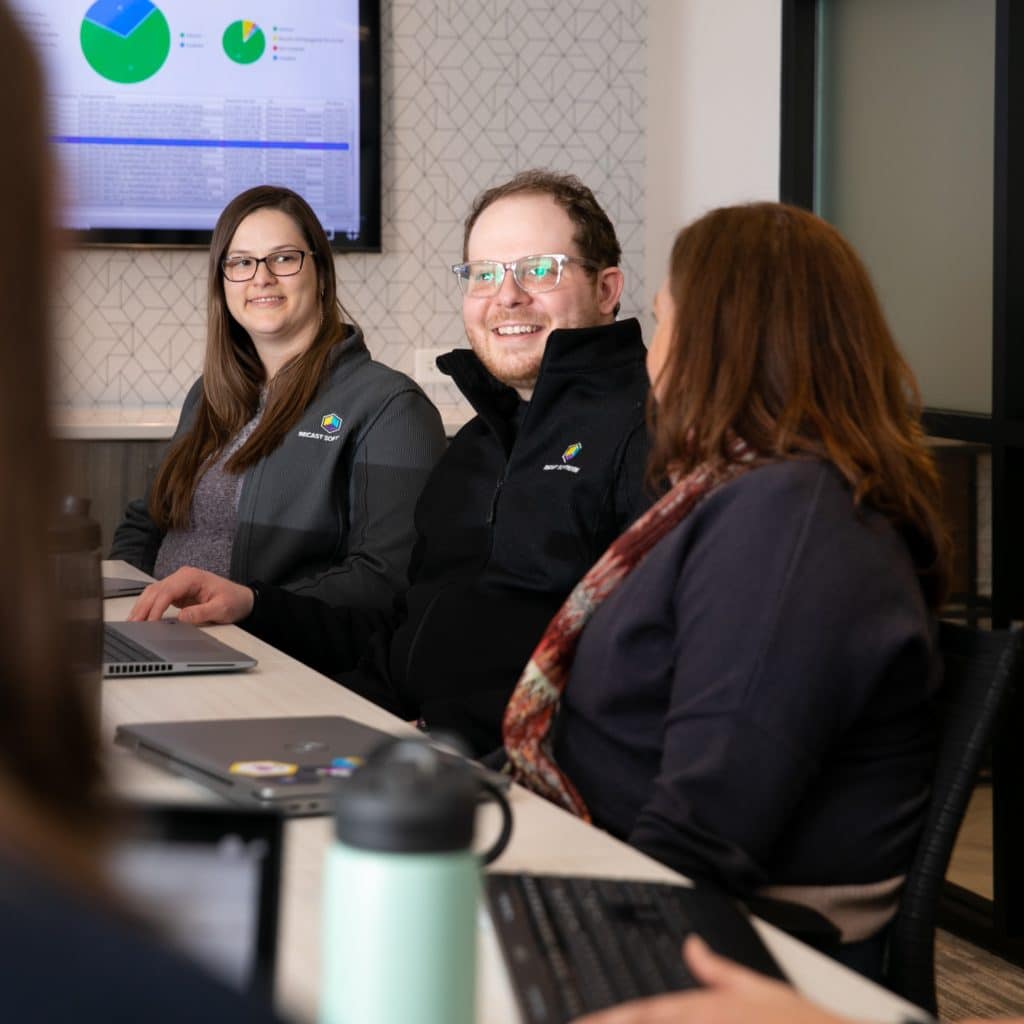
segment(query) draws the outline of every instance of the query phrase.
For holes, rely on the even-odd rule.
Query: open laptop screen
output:
[[[219,807],[151,805],[132,811],[129,825],[110,856],[109,870],[114,886],[159,930],[164,939],[231,986],[269,999],[272,994],[282,853],[282,819],[273,811],[240,811]]]

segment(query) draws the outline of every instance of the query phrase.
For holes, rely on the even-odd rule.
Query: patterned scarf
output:
[[[596,610],[656,544],[681,522],[706,495],[760,463],[756,455],[743,440],[735,439],[729,445],[728,459],[699,464],[609,546],[606,552],[575,587],[545,631],[510,698],[503,720],[503,739],[513,778],[527,787],[589,822],[591,817],[581,796],[555,763],[551,747],[551,729],[558,704],[567,681],[581,632]]]

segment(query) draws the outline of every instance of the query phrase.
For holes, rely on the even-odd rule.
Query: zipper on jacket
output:
[[[503,486],[505,478],[505,473],[498,480],[496,484],[491,503],[489,513],[486,520],[488,525],[493,526],[496,521],[497,506]]]
[[[496,522],[497,510],[503,486],[508,476],[516,445],[524,429],[529,414],[530,406],[527,404],[516,426],[516,433],[510,449],[507,453],[504,468],[496,484],[490,506],[490,510],[486,521],[488,525],[493,527]],[[491,542],[492,554],[494,538],[492,534]]]

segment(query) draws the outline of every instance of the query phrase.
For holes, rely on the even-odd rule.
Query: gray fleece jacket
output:
[[[275,451],[244,472],[229,576],[238,582],[256,578],[333,604],[388,609],[396,592],[406,587],[406,571],[414,538],[413,511],[422,486],[446,446],[439,412],[410,378],[371,359],[360,333],[356,332],[339,345],[327,378],[302,416]],[[164,534],[147,513],[148,497],[130,503],[113,539],[110,555],[151,573]],[[203,391],[200,377],[186,397],[174,440],[189,431]]]

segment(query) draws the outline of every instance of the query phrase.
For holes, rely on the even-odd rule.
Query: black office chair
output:
[[[884,975],[887,986],[897,993],[934,1014],[936,1010],[934,970],[934,944],[937,913],[950,856],[1001,701],[1021,670],[1022,631],[985,631],[941,621],[939,639],[945,671],[941,693],[941,731],[934,780],[923,831],[901,897],[899,910],[890,927]]]

